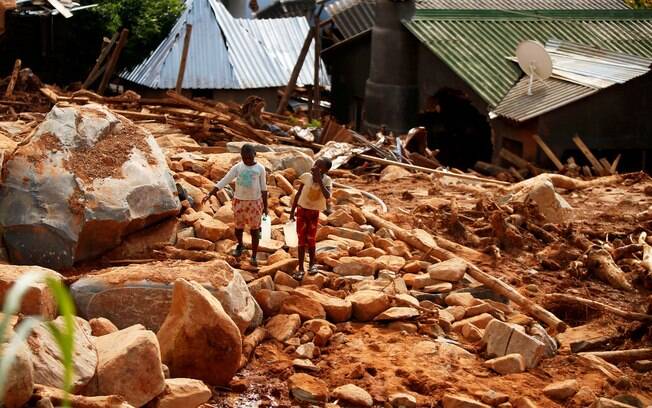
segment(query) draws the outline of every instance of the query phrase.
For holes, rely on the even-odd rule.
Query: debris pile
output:
[[[75,155],[71,133],[101,144],[98,125],[87,126],[82,116],[93,112],[113,124],[108,134],[134,120],[156,163],[140,161],[135,174],[165,161],[166,197],[175,183],[181,205],[146,227],[105,248],[101,257],[53,275],[70,285],[80,317],[73,406],[392,406],[393,407],[647,406],[651,403],[652,180],[644,174],[609,175],[587,181],[558,174],[543,174],[515,184],[424,166],[435,159],[434,152],[402,156],[421,161],[419,166],[396,162],[398,151],[387,147],[380,134],[375,143],[331,125],[316,133],[293,129],[292,119],[261,111],[260,100],[253,98],[244,107],[189,99],[169,92],[169,99],[153,102],[130,93],[111,99],[85,92],[67,96],[42,88],[56,106],[43,122],[30,126],[36,132],[5,159],[3,190],[23,179],[10,175],[24,151],[26,157],[45,151],[49,160],[27,160],[21,162],[35,171],[57,162],[65,170],[68,154]],[[244,141],[255,144],[257,159],[268,170],[271,239],[261,241],[258,267],[234,256],[234,217],[229,189],[201,203],[216,182],[240,159],[239,151]],[[330,172],[335,184],[328,212],[321,214],[317,238],[317,272],[299,280],[293,276],[298,266],[297,248],[287,246],[287,227],[297,178],[309,171],[315,158],[332,156],[341,165],[355,156],[382,166]],[[31,400],[50,400],[55,406],[63,399],[57,375],[61,362],[43,359],[43,352],[55,355],[44,332],[37,330],[27,342],[18,364],[33,369],[20,371],[19,401],[4,401],[14,407]],[[54,300],[46,287],[35,286],[20,312],[45,311],[50,319],[56,317]],[[37,150],[35,144],[49,132],[59,135],[49,124],[57,116],[83,119],[57,138],[60,144]],[[72,172],[85,197],[97,197],[106,179],[88,171]],[[0,265],[0,294],[3,294],[24,271],[20,266]],[[84,234],[81,248],[87,245],[99,251],[96,238]],[[146,155],[147,148],[130,152],[129,159]],[[34,206],[53,211],[51,199]],[[98,210],[94,205],[84,207],[84,215]],[[252,238],[245,232],[245,246],[250,247]],[[123,143],[138,147],[135,139]],[[23,195],[39,191],[32,186]],[[148,191],[138,199],[153,197]]]

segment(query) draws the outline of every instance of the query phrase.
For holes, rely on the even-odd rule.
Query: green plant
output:
[[[322,126],[322,125],[321,121],[317,119],[312,119],[308,125],[308,127],[315,128],[321,128]]]
[[[120,67],[129,67],[142,62],[159,43],[167,35],[184,8],[184,2],[180,0],[100,0],[98,7],[92,9],[92,13],[98,17],[99,27],[105,36],[110,36],[122,28],[130,29],[127,43],[119,62]]]
[[[74,303],[69,293],[60,280],[53,278],[42,272],[29,272],[20,277],[15,283],[6,296],[0,323],[0,343],[4,344],[7,340],[7,332],[11,318],[18,312],[23,298],[33,283],[45,282],[52,292],[64,321],[63,330],[51,322],[45,322],[46,326],[58,345],[61,353],[64,370],[64,379],[63,390],[68,394],[72,386],[73,374],[73,363],[75,322],[74,318],[75,312]],[[16,328],[15,333],[3,351],[0,361],[0,402],[3,399],[8,377],[9,371],[15,359],[18,349],[25,341],[35,327],[43,322],[43,318],[31,316],[22,320]],[[64,406],[69,407],[69,401],[65,401]]]
[[[652,0],[625,0],[626,4],[633,8],[638,9],[652,9]]]

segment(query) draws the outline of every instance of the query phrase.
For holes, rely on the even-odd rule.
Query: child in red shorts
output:
[[[316,251],[316,237],[320,211],[327,210],[327,200],[331,197],[332,181],[327,174],[332,165],[331,161],[327,159],[319,159],[314,164],[310,173],[304,173],[299,179],[301,185],[294,199],[289,219],[294,220],[296,210],[296,216],[298,243],[299,268],[295,278],[302,279],[305,272],[304,264],[306,246],[308,248],[309,258],[309,269],[310,273],[316,273],[315,263]]]

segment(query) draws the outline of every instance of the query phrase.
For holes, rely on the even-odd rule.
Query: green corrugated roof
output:
[[[493,108],[497,105],[522,75],[521,69],[505,58],[514,55],[516,46],[523,40],[537,40],[544,43],[551,38],[589,45],[608,50],[652,58],[652,11],[612,10],[547,10],[526,12],[489,10],[418,10],[414,19],[403,22],[415,36],[465,81]]]

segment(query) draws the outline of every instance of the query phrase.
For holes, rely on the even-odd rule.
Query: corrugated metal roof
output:
[[[512,88],[494,111],[495,114],[520,122],[525,121],[551,111],[598,92],[600,90],[552,78],[543,82],[535,81],[532,87],[532,95],[528,95],[529,78],[524,77]]]
[[[375,20],[375,1],[371,0],[339,0],[327,6],[327,9],[333,20],[345,39],[350,38],[360,33],[370,29],[373,25]]]
[[[426,9],[485,9],[508,10],[537,10],[556,9],[560,10],[583,9],[591,10],[592,9],[629,9],[623,0],[424,0],[421,8]]]
[[[254,20],[250,19],[238,19],[239,23],[270,52],[269,57],[283,70],[283,78],[290,78],[292,72],[310,26],[305,18],[279,18],[275,19]],[[307,85],[313,83],[314,75],[314,59],[315,51],[313,42],[310,47],[304,64],[297,80],[298,85]],[[325,63],[321,62],[320,69],[320,84],[324,86],[330,86],[330,80],[327,74]],[[290,38],[294,41],[286,41]]]
[[[512,55],[518,43],[524,40],[537,40],[543,43],[552,38],[596,46],[607,50],[650,58],[652,54],[652,12],[644,11],[617,10],[601,11],[560,10],[519,12],[484,10],[449,11],[443,10],[419,10],[414,20],[404,23],[410,31],[461,78],[470,85],[478,95],[493,108],[498,104],[522,75],[520,68],[505,58]]]
[[[148,58],[132,70],[123,72],[120,76],[129,81],[154,89],[170,89],[175,87],[182,52],[186,23],[192,24],[193,28],[183,85],[183,89],[244,89],[278,87],[286,85],[290,75],[287,69],[287,61],[296,60],[309,28],[305,19],[300,17],[271,20],[250,20],[233,18],[224,5],[215,0],[187,0],[185,10],[169,34]],[[314,46],[306,59],[299,81],[300,85],[312,84],[312,77],[304,74],[314,63]],[[328,75],[323,70],[321,85],[329,86]]]
[[[434,9],[451,10],[465,9],[472,10],[548,10],[555,9],[562,10],[597,9],[608,10],[625,9],[629,8],[623,0],[416,0],[416,8],[420,10]],[[327,9],[341,33],[347,39],[372,28],[375,20],[375,0],[339,0],[328,5]]]
[[[652,64],[652,59],[608,51],[593,47],[557,40],[549,40],[545,47],[551,56],[553,67],[553,77],[544,81],[535,81],[532,86],[532,95],[528,95],[529,77],[523,77],[507,94],[494,111],[495,114],[520,122],[525,121],[593,94],[607,87],[617,84],[621,84],[649,72]]]

